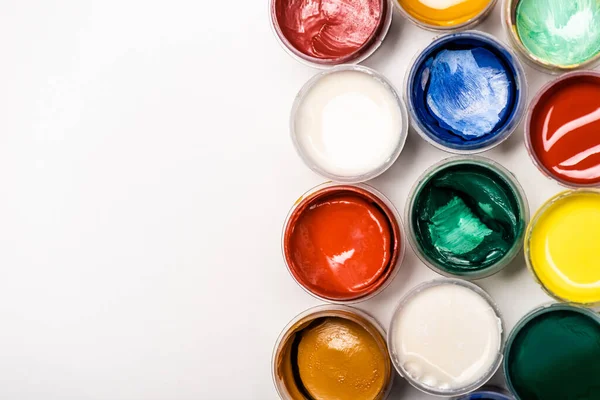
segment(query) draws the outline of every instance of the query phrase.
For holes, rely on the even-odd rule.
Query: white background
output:
[[[305,167],[295,153],[288,132],[289,109],[297,91],[316,71],[293,60],[279,47],[270,30],[266,1],[170,0],[3,0],[0,13],[0,315],[0,400],[90,400],[276,399],[270,368],[272,347],[282,328],[298,313],[319,303],[296,285],[285,268],[279,247],[282,224],[289,207],[303,192],[324,180]],[[479,282],[500,305],[508,330],[531,308],[549,300],[532,280],[521,255],[501,273]],[[448,155],[428,144],[412,130],[400,158],[388,172],[371,182],[403,211],[409,188],[425,169]],[[400,90],[407,66],[416,52],[436,35],[411,25],[396,12],[385,44],[364,64],[383,72]],[[485,154],[513,171],[526,190],[532,211],[561,188],[543,177],[530,162],[520,127],[506,143]],[[382,294],[360,305],[387,327],[395,303],[411,286],[436,277],[409,249],[398,276]],[[478,27],[505,40],[498,4],[490,18]],[[391,399],[427,399],[398,378]],[[525,67],[529,79],[530,97],[551,77]]]

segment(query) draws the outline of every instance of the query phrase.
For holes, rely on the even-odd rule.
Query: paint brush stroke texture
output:
[[[516,11],[516,25],[519,36],[524,46],[535,56],[547,62],[561,66],[576,65],[584,62],[592,58],[600,52],[600,0],[521,0]]]
[[[284,35],[296,49],[307,55],[321,59],[335,59],[348,56],[361,49],[373,36],[381,24],[383,15],[385,11],[382,0],[276,0],[275,12],[278,23]]]
[[[429,60],[429,87],[427,91],[427,105],[441,126],[466,140],[473,138],[480,138],[485,135],[492,133],[494,129],[506,116],[508,109],[511,84],[506,71],[496,56],[488,50],[480,48],[469,50],[443,50],[433,58]]]
[[[437,172],[424,186],[418,194],[412,216],[417,240],[425,255],[443,269],[453,274],[463,274],[472,271],[480,271],[497,263],[510,251],[525,228],[525,224],[519,210],[516,195],[503,178],[488,168],[469,163],[455,166]]]

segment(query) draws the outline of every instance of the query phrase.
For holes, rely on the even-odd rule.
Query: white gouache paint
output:
[[[407,302],[395,317],[392,340],[399,363],[411,378],[425,386],[440,390],[454,390],[464,388],[479,381],[490,371],[496,360],[501,347],[502,335],[501,321],[489,303],[477,293],[465,287],[454,284],[443,284],[425,289]]]
[[[339,71],[324,76],[310,88],[296,110],[294,125],[297,142],[304,155],[322,170],[332,175],[343,177],[354,177],[368,174],[380,168],[388,162],[402,141],[402,116],[397,99],[387,86],[367,73],[356,71]]]

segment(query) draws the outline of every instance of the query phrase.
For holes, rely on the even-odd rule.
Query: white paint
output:
[[[500,320],[488,302],[474,291],[465,287],[449,283],[427,288],[410,299],[394,318],[392,344],[399,363],[410,377],[423,385],[439,390],[454,390],[464,388],[479,381],[490,371],[498,355],[501,345],[502,328]]]
[[[442,10],[455,6],[464,2],[468,0],[420,0],[421,3],[428,7],[435,9]]]
[[[390,160],[398,146],[403,145],[402,128],[402,116],[397,99],[388,87],[367,73],[356,71],[339,71],[324,76],[310,89],[297,108],[294,122],[295,132],[300,151],[313,163],[328,174],[348,178],[368,174],[379,169]]]

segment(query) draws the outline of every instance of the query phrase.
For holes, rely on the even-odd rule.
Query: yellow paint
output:
[[[529,239],[526,243],[526,254],[528,253],[531,266],[540,281],[547,290],[562,300],[584,304],[600,303],[600,191],[571,191],[559,194],[539,210],[528,230]]]
[[[397,0],[406,13],[416,20],[427,25],[438,27],[451,27],[463,24],[475,18],[485,11],[492,0]]]

